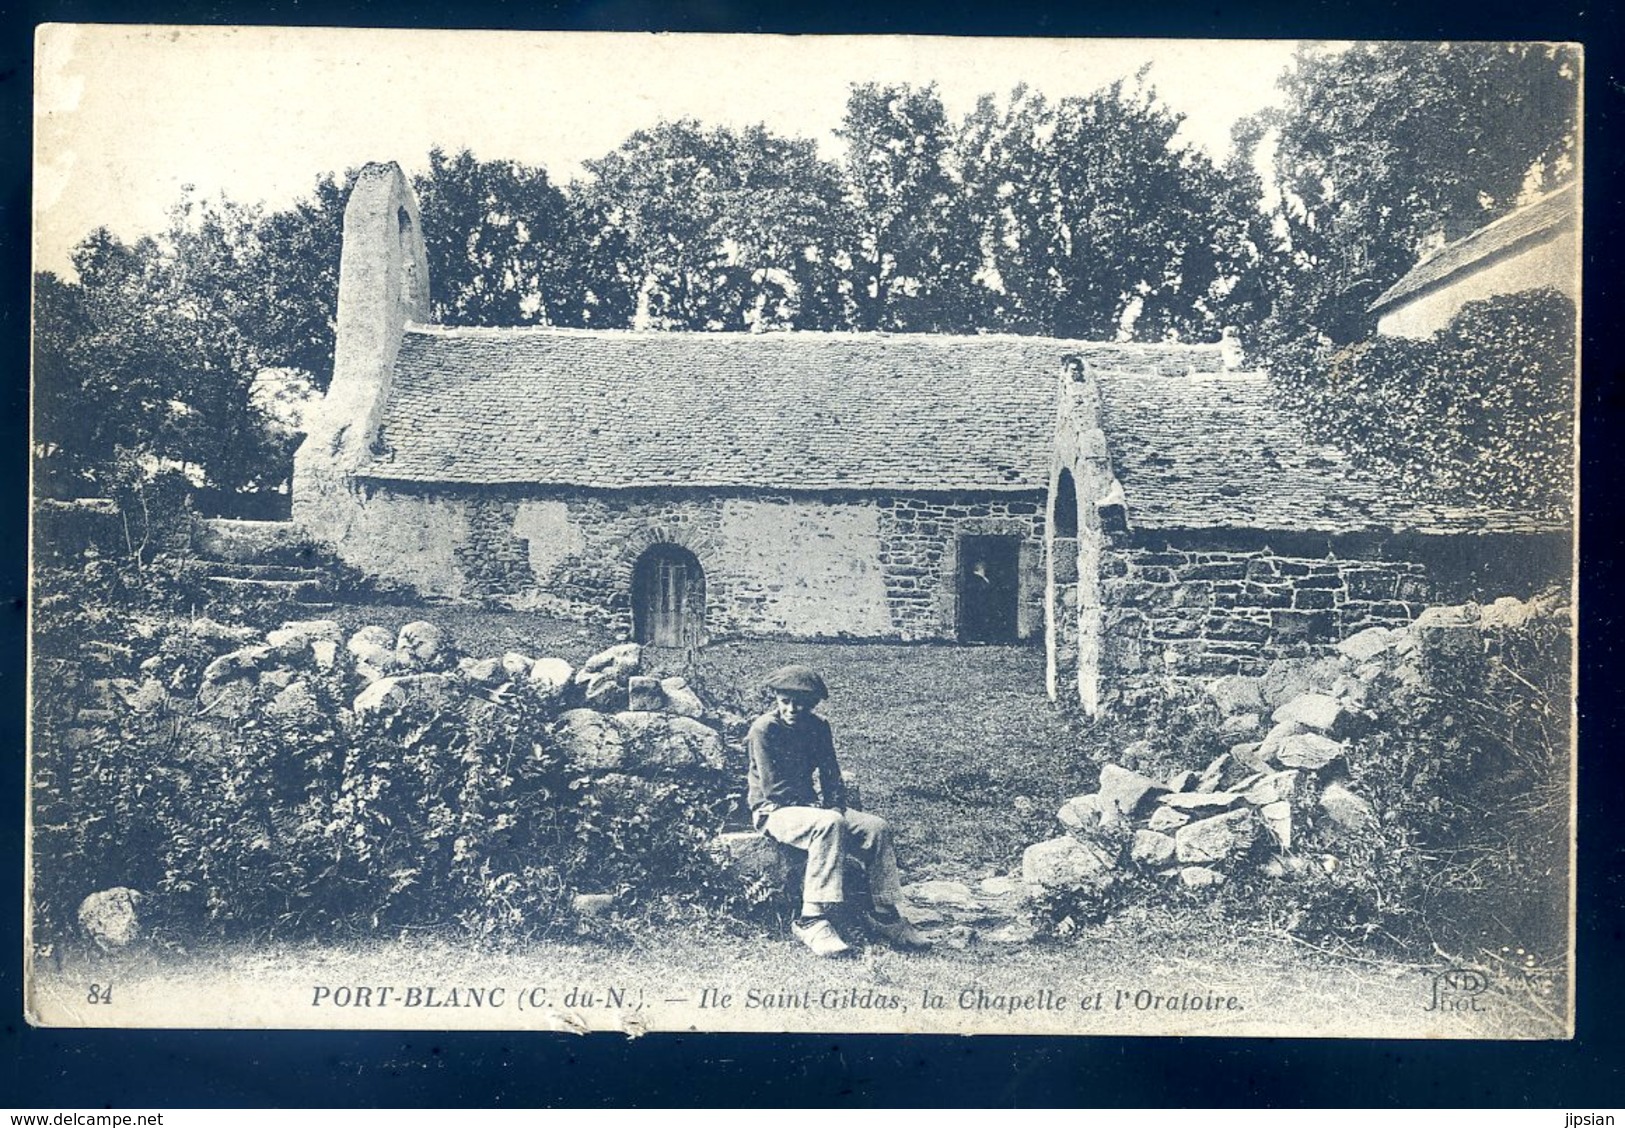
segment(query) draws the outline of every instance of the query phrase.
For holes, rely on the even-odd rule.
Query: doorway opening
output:
[[[1018,611],[1020,538],[1013,536],[966,536],[959,540],[959,601],[958,634],[960,642],[1011,643],[1018,641]]]
[[[651,547],[640,556],[634,568],[632,598],[634,636],[639,643],[661,647],[696,648],[703,643],[705,608],[705,585],[703,569],[693,553],[677,545],[661,544]]]

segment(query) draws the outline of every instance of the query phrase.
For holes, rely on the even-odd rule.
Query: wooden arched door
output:
[[[651,547],[640,556],[634,569],[632,599],[634,633],[638,642],[648,645],[689,649],[699,646],[703,642],[705,607],[705,584],[703,570],[693,553],[677,545],[660,544]]]

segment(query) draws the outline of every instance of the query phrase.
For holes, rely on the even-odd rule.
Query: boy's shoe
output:
[[[931,941],[896,910],[892,909],[889,913],[875,912],[869,913],[866,922],[870,931],[894,947],[915,950],[930,948]]]
[[[805,920],[798,919],[791,923],[792,933],[817,955],[827,958],[837,958],[850,954],[852,950],[842,938],[828,919],[819,917]]]

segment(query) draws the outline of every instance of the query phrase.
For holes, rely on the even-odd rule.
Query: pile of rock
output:
[[[1068,799],[1056,814],[1066,833],[1027,848],[1023,858],[1022,879],[1047,893],[1106,895],[1125,872],[1145,871],[1192,889],[1217,887],[1244,865],[1276,879],[1298,876],[1315,867],[1329,873],[1341,865],[1335,849],[1340,837],[1377,825],[1379,814],[1353,781],[1350,758],[1359,736],[1380,720],[1378,690],[1413,689],[1424,684],[1428,662],[1461,662],[1481,658],[1500,632],[1518,629],[1538,616],[1561,613],[1555,596],[1528,601],[1502,599],[1483,607],[1473,604],[1428,608],[1407,628],[1370,627],[1343,640],[1329,656],[1276,662],[1261,676],[1229,675],[1203,687],[1220,711],[1219,744],[1203,765],[1157,779],[1112,762],[1103,767],[1097,791]],[[1308,856],[1300,848],[1308,828],[1314,827],[1315,852]]]

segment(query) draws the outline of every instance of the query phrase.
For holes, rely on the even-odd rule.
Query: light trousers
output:
[[[901,884],[889,824],[877,815],[855,810],[843,812],[813,807],[796,806],[778,808],[770,812],[762,826],[768,836],[779,842],[806,851],[807,858],[802,901],[817,904],[835,904],[845,901],[845,862],[848,857],[856,859],[867,872],[872,900],[881,905],[896,905],[901,899]]]

